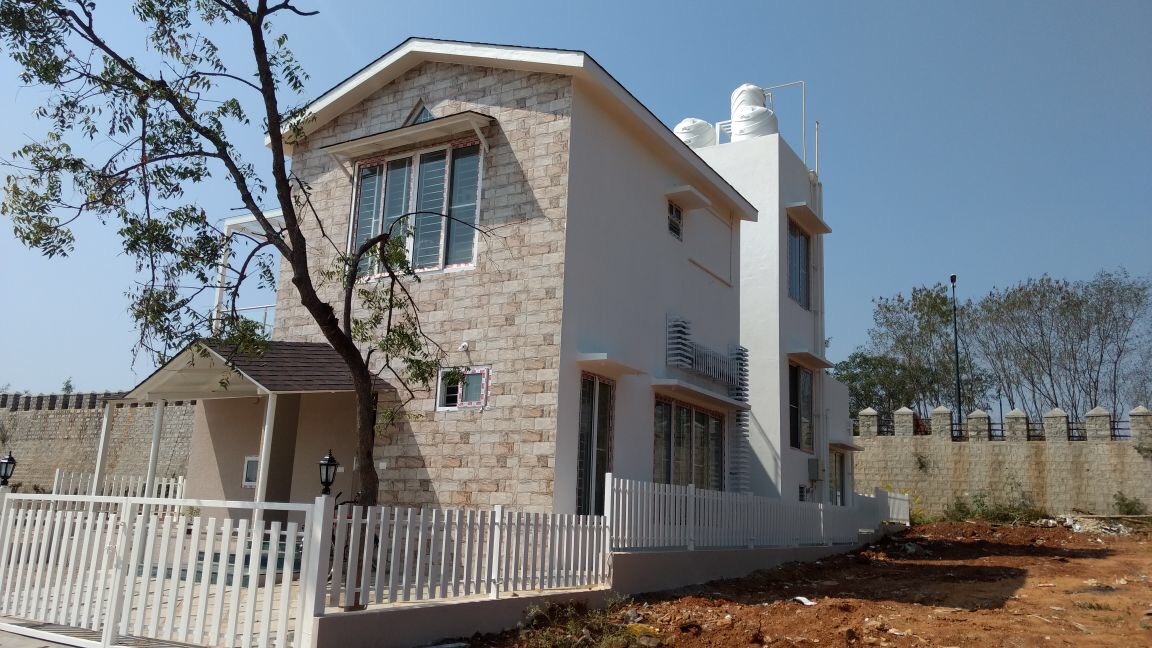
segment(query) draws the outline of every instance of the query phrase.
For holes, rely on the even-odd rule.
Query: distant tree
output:
[[[67,395],[74,393],[74,388],[72,378],[68,376],[65,380],[60,389],[61,393]]]
[[[975,309],[970,328],[981,360],[1011,407],[1018,407],[1036,417],[1057,406],[1075,417],[1098,405],[1120,414],[1127,406],[1146,401],[1152,388],[1152,281],[1120,271],[1102,271],[1089,280],[1070,282],[1043,276],[990,292]]]
[[[888,356],[871,354],[864,351],[855,351],[845,360],[837,363],[833,371],[835,377],[849,387],[850,413],[854,415],[864,409],[870,407],[876,409],[880,414],[887,415],[902,407],[912,405],[916,400],[916,392],[910,372],[905,371],[902,365],[893,358]]]
[[[874,300],[873,326],[869,331],[869,343],[865,351],[869,356],[886,358],[895,365],[886,367],[882,375],[893,381],[884,387],[886,393],[910,399],[902,404],[912,407],[922,416],[928,416],[934,406],[945,405],[955,409],[955,363],[954,359],[951,298],[945,285],[938,284],[913,288],[909,296],[882,297]],[[970,350],[962,336],[960,369],[963,401],[961,414],[985,405],[987,377],[973,361]],[[973,308],[970,302],[959,305],[959,319],[963,322]]]
[[[301,106],[306,74],[287,47],[287,36],[273,29],[272,19],[312,16],[293,0],[134,0],[100,5],[90,0],[0,0],[0,40],[21,70],[20,81],[48,89],[47,99],[36,111],[48,132],[16,152],[16,171],[7,178],[1,212],[10,216],[18,240],[50,257],[70,254],[75,242],[71,224],[84,217],[114,225],[126,255],[135,261],[140,281],[127,292],[139,334],[137,346],[162,362],[192,341],[211,335],[241,351],[260,348],[264,328],[236,313],[237,295],[244,284],[274,285],[273,256],[278,254],[286,285],[345,364],[355,391],[355,413],[356,465],[362,504],[375,504],[379,484],[374,457],[377,424],[403,417],[402,408],[435,380],[446,352],[423,332],[408,286],[417,280],[405,244],[414,214],[406,214],[385,231],[338,258],[331,267],[313,267],[309,252],[323,247],[346,250],[343,234],[326,231],[311,203],[311,188],[292,175],[285,145],[302,140],[308,115]],[[200,194],[229,191],[260,230],[242,254],[230,247],[196,201]],[[217,267],[224,264],[227,313],[214,313],[205,299],[217,288]],[[243,158],[236,142],[266,139],[267,151],[259,165]],[[113,38],[111,26],[131,22],[146,38]],[[373,377],[384,376],[391,389],[382,413]],[[328,282],[339,287],[334,298],[325,298],[318,286]],[[270,219],[264,203],[271,203],[283,216]],[[363,282],[369,268],[379,279]]]

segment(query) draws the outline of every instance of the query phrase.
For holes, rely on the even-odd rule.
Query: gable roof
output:
[[[353,390],[352,379],[342,358],[326,343],[271,341],[258,353],[237,353],[234,348],[202,340],[188,346],[123,396],[123,400],[198,399],[247,397],[277,393],[345,392]],[[378,379],[373,380],[378,391],[387,385]]]
[[[526,47],[412,37],[405,41],[322,94],[304,109],[312,117],[301,126],[305,135],[311,134],[419,64],[427,62],[438,62],[557,74],[571,76],[589,83],[599,98],[613,105],[627,119],[641,126],[640,130],[661,150],[693,171],[697,182],[705,182],[722,195],[743,220],[756,220],[756,208],[684,143],[646,107],[584,51]],[[292,155],[293,146],[285,142],[286,153]]]

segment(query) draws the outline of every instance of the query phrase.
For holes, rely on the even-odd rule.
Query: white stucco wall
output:
[[[806,165],[778,135],[696,149],[698,154],[759,209],[759,221],[742,223],[741,240],[741,341],[749,350],[751,422],[750,441],[755,457],[751,467],[751,484],[754,493],[797,499],[799,485],[808,485],[808,458],[819,457],[827,464],[828,413],[821,373],[814,369],[815,451],[813,455],[790,447],[788,427],[788,353],[803,351],[824,356],[823,298],[823,243],[821,235],[811,236],[810,309],[805,309],[789,297],[787,287],[787,205],[805,202],[820,216],[820,202],[814,193]],[[826,499],[825,482],[817,482],[815,496]]]
[[[685,213],[683,242],[667,232],[667,192],[686,183],[687,173],[645,146],[583,86],[577,84],[573,100],[558,413],[555,501],[556,511],[571,511],[575,508],[580,377],[582,368],[617,380],[612,472],[625,478],[652,478],[654,379],[673,378],[696,382],[722,394],[724,389],[667,367],[665,343],[666,317],[672,313],[690,320],[695,339],[721,352],[739,341],[739,226],[718,195],[709,195],[707,187],[695,187],[713,201],[714,213],[691,209]],[[581,354],[601,353],[644,373],[630,375],[603,367],[594,368],[580,363]],[[731,421],[732,411],[700,400],[696,404],[720,411]]]

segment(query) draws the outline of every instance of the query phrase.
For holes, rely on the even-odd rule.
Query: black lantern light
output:
[[[318,463],[320,471],[320,479],[323,487],[322,494],[328,496],[331,492],[331,487],[334,481],[337,470],[340,465],[329,449],[328,454],[321,459]]]
[[[14,472],[17,463],[10,450],[7,456],[0,459],[0,486],[8,486],[9,480]]]

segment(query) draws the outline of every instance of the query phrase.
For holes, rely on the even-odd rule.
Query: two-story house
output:
[[[304,220],[316,271],[333,265],[341,246],[354,246],[413,211],[408,247],[421,281],[412,286],[425,332],[448,351],[447,364],[467,368],[462,382],[439,381],[406,407],[403,420],[382,429],[376,448],[382,503],[454,506],[505,504],[524,509],[587,513],[603,510],[603,474],[716,489],[775,493],[843,503],[851,469],[829,465],[830,426],[839,393],[824,375],[820,185],[777,134],[694,148],[683,142],[586,53],[410,38],[312,102],[304,138],[291,147],[292,171],[308,187],[317,218]],[[221,388],[222,355],[210,349],[189,375],[190,349],[130,393],[135,398],[199,397],[190,461],[189,497],[301,501],[316,495],[315,462],[329,447],[337,457],[353,457],[352,395],[338,363],[282,272],[272,344],[263,358],[236,358],[238,375]],[[353,492],[352,466],[346,466],[333,489]],[[825,487],[824,466],[838,470],[839,486]],[[321,285],[321,293],[336,304],[337,287]],[[802,274],[805,295],[790,286]]]

